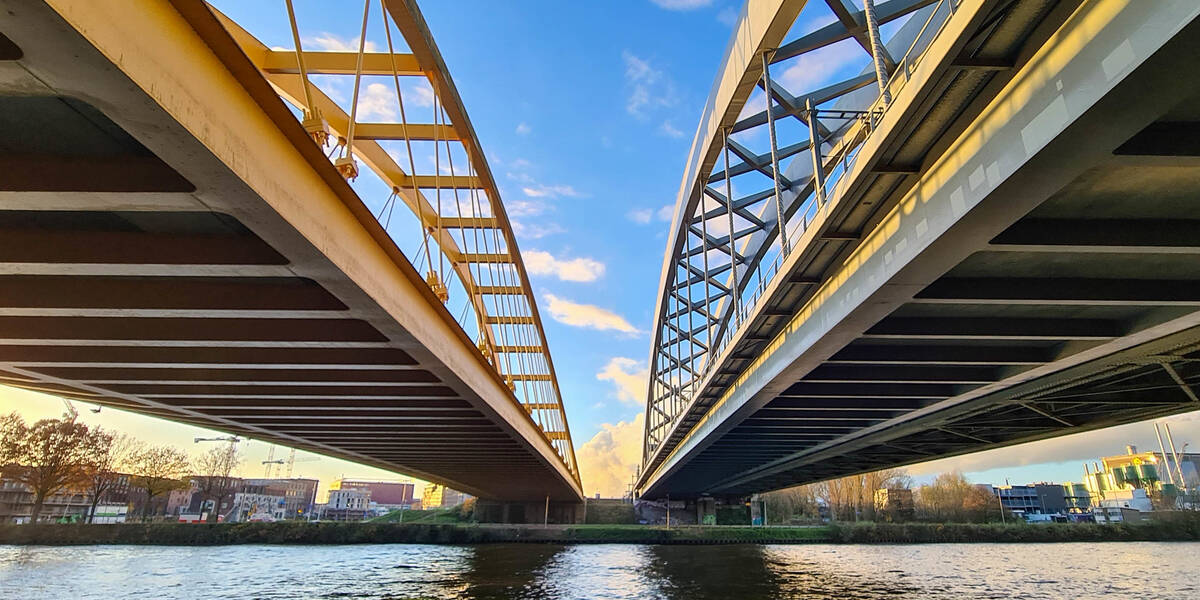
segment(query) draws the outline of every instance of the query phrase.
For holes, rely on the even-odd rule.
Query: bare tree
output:
[[[130,468],[133,477],[132,484],[141,488],[145,491],[146,500],[142,510],[142,517],[147,518],[156,497],[172,490],[185,488],[189,484],[183,480],[190,468],[189,457],[181,450],[171,446],[163,445],[142,448],[131,457]]]
[[[236,473],[240,466],[242,458],[235,444],[230,444],[211,448],[197,459],[196,464],[197,477],[195,479],[202,506],[207,501],[213,501],[213,509],[208,516],[208,522],[216,522],[221,507],[225,499],[234,493],[239,480]]]
[[[777,519],[781,517],[785,520],[798,513],[819,517],[818,506],[820,502],[829,508],[831,519],[853,520],[861,517],[872,520],[875,516],[874,497],[876,489],[891,487],[911,487],[911,479],[903,469],[886,469],[784,489],[767,495],[768,509]]]
[[[917,498],[917,507],[924,517],[931,520],[946,522],[985,521],[990,517],[999,517],[1001,510],[998,499],[987,489],[970,483],[961,472],[954,471],[939,474],[931,484],[920,486]]]
[[[72,419],[42,419],[28,427],[16,413],[4,418],[0,426],[0,455],[6,464],[5,475],[27,486],[34,496],[30,520],[35,523],[40,517],[47,498],[71,486],[84,487],[89,462],[99,449],[111,442],[111,436],[98,430],[94,431]]]
[[[86,466],[86,480],[91,502],[88,514],[88,522],[93,522],[97,507],[104,497],[114,489],[122,476],[121,470],[128,468],[134,455],[144,447],[143,443],[125,434],[112,434],[103,443],[99,444]]]

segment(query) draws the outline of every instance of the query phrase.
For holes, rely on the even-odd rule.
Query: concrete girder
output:
[[[1195,52],[1179,31],[1193,22],[1197,8],[1178,1],[1154,6],[1101,1],[1080,7],[1066,2],[1058,13],[1069,33],[1057,32],[1054,46],[1024,53],[993,89],[1019,89],[1018,102],[979,103],[976,123],[959,129],[944,144],[942,157],[920,168],[920,181],[892,213],[881,215],[876,231],[864,231],[858,252],[846,255],[842,275],[834,269],[824,287],[766,347],[804,364],[793,372],[808,373],[825,359],[846,352],[839,364],[916,364],[966,348],[961,364],[1031,367],[994,384],[980,386],[918,410],[903,419],[910,431],[936,412],[1039,377],[1058,378],[1071,369],[1159,339],[1185,333],[1198,322],[1187,305],[1133,319],[1133,311],[1113,312],[1171,300],[1173,296],[1145,299],[1125,293],[1123,302],[1107,302],[1094,290],[1088,295],[1076,289],[1075,300],[1092,300],[1084,317],[1057,329],[1051,319],[1042,334],[1028,329],[1004,332],[970,320],[956,324],[908,311],[889,317],[891,311],[914,297],[982,242],[987,252],[1002,252],[1004,229],[1092,165],[1113,163],[1107,153],[1196,89],[1195,77],[1182,86],[1177,70],[1162,66]],[[772,359],[765,355],[737,370],[737,390],[707,402],[711,407],[690,433],[684,432],[663,465],[650,465],[638,483],[644,495],[669,490],[669,478],[680,471],[682,456],[700,457],[727,432],[778,394],[785,382],[776,378]],[[881,433],[890,423],[824,445],[706,486],[705,491],[743,493],[756,481],[785,485],[792,470],[849,455],[887,438]],[[1113,411],[1104,419],[1080,423],[1069,415],[1024,413],[1043,422],[1008,437],[974,436],[992,445],[1053,435],[1068,421],[1081,430],[1132,418],[1146,418],[1181,410],[1177,403],[1136,413]],[[924,71],[935,71],[934,60],[921,63],[894,102],[901,103]],[[847,320],[856,321],[863,330],[851,335],[816,331]],[[909,261],[927,248],[938,257],[924,274]],[[885,143],[871,137],[859,152],[860,165]],[[889,324],[871,340],[854,341],[879,321]],[[943,335],[929,338],[909,325],[934,325]],[[1004,321],[1022,327],[1038,325],[1024,316],[1003,317]],[[1153,66],[1140,70],[1140,83],[1130,83],[1140,63],[1154,54]],[[1120,60],[1103,69],[1099,63],[1118,47]],[[888,110],[877,130],[887,133],[890,119],[900,113]],[[1107,254],[1121,253],[1119,245],[1095,241]],[[1172,90],[1149,99],[1132,90]],[[1152,254],[1151,244],[1130,245],[1134,253]],[[1085,227],[1064,228],[1064,244]],[[1189,247],[1191,243],[1166,245],[1170,254]],[[902,354],[913,345],[922,352],[910,360]],[[1037,244],[1046,253],[1053,252],[1054,241]],[[856,348],[871,348],[872,352],[855,357]],[[1033,127],[1027,125],[1038,116],[1050,114]],[[1160,49],[1168,38],[1175,50]],[[1067,129],[1071,142],[1056,136]],[[1047,173],[1069,164],[1068,172]],[[774,284],[763,295],[777,294]],[[1147,84],[1170,79],[1174,84]],[[805,352],[783,350],[794,345]],[[1075,52],[1088,55],[1072,61]]]
[[[91,107],[146,156],[138,188],[70,177],[21,180],[3,190],[3,208],[48,216],[43,210],[74,211],[91,223],[48,231],[32,227],[40,241],[23,249],[6,234],[0,262],[5,273],[39,272],[48,277],[89,276],[97,291],[59,302],[62,309],[153,310],[156,300],[176,306],[242,307],[325,312],[349,318],[46,317],[0,316],[0,367],[18,384],[294,446],[439,481],[477,495],[578,499],[583,492],[563,457],[491,368],[296,120],[202,2],[143,0],[135,6],[50,1],[46,4],[4,1],[6,35],[26,52],[9,73],[29,73],[43,86],[34,93]],[[159,389],[164,385],[97,378],[81,382],[35,370],[56,367],[120,368],[128,366],[266,369],[421,370],[432,374],[454,397],[428,396],[431,385],[385,385],[376,387],[414,393],[394,402],[423,398],[467,405],[479,415],[477,423],[504,432],[524,467],[508,471],[503,485],[476,471],[424,470],[417,455],[388,459],[386,443],[342,448],[334,440],[273,430],[269,421],[237,421],[238,415],[280,416],[270,402],[340,401],[364,395],[336,380],[332,385],[267,386],[257,391],[265,403],[257,411],[244,402],[255,394],[137,394],[110,388],[128,385]],[[120,277],[169,277],[172,263],[191,275],[207,274],[226,282],[196,282],[196,296],[155,292],[148,300],[116,293]],[[187,211],[220,216],[254,234],[255,241],[238,234],[205,238],[180,231],[154,237],[154,220]],[[326,294],[302,291],[290,299],[266,280],[262,298],[241,298],[230,294],[254,268],[271,276],[315,282]],[[49,234],[69,239],[90,227],[117,240],[111,244],[45,244]],[[6,290],[9,305],[27,304],[31,288],[56,284],[54,279],[29,278]],[[131,220],[152,225],[144,233],[95,219],[128,220],[122,210],[140,213]],[[169,240],[179,244],[160,252],[138,243]],[[237,407],[209,410],[222,398],[201,396],[233,396]],[[249,380],[230,379],[214,387],[228,391]],[[424,427],[434,419],[415,418],[393,423]],[[80,174],[105,164],[99,160],[80,165]],[[181,400],[198,408],[175,406]]]

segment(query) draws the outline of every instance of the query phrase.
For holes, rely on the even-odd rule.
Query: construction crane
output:
[[[262,461],[262,464],[266,465],[265,474],[265,478],[270,478],[274,465],[286,466],[286,478],[289,479],[293,476],[294,466],[296,462],[313,462],[321,459],[318,457],[296,458],[296,449],[292,448],[289,453],[288,459],[274,459],[275,449],[273,445],[269,451],[267,460]]]
[[[66,409],[66,413],[64,413],[63,418],[67,421],[72,423],[76,421],[78,417],[78,413],[73,404],[70,400],[63,398],[62,400],[64,404]]]
[[[198,437],[194,437],[194,443],[206,442],[213,441],[224,441],[229,443],[234,444],[241,441],[241,438],[234,436],[229,436],[225,437],[208,438]]]

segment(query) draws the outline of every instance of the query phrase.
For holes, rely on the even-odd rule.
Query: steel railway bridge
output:
[[[387,39],[387,52],[315,52],[302,49],[308,30],[288,0],[279,4],[279,23],[291,25],[293,48],[269,47],[201,0],[0,0],[0,379],[5,384],[193,424],[399,471],[493,500],[535,502],[540,522],[543,502],[578,503],[582,490],[557,381],[534,296],[492,174],[454,84],[420,13],[412,0],[371,0],[365,4],[360,38]],[[390,122],[369,122],[356,116],[359,94],[370,82],[391,94]],[[354,98],[335,102],[332,85]],[[426,90],[422,116],[415,91]]]
[[[1200,70],[1200,4],[1189,0],[748,0],[701,118],[681,184],[662,272],[651,350],[644,457],[636,487],[644,498],[734,496],[1200,409]],[[855,55],[833,79],[814,84],[812,74]]]

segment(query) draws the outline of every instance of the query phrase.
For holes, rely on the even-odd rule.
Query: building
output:
[[[1091,498],[1086,486],[1080,483],[1067,482],[1062,484],[1064,497],[1064,501],[1068,513],[1078,513],[1083,512],[1089,509],[1091,505]]]
[[[462,503],[471,496],[438,484],[429,484],[424,487],[421,503],[421,508],[427,510],[434,508],[443,508],[456,506]]]
[[[91,508],[90,496],[84,491],[67,488],[45,499],[39,521],[46,522],[86,520]],[[28,486],[8,477],[0,476],[0,523],[28,523],[31,519],[34,502],[34,494]]]
[[[888,521],[903,521],[911,519],[915,513],[913,489],[903,488],[883,488],[876,490],[874,497],[875,512]]]
[[[1178,483],[1182,479],[1187,485],[1185,489],[1194,489],[1200,481],[1197,468],[1200,464],[1200,454],[1179,454],[1177,463],[1172,455],[1159,452],[1139,452],[1135,446],[1126,446],[1126,454],[1104,457],[1090,466],[1084,463],[1084,479],[1082,485],[1086,489],[1088,506],[1092,508],[1105,507],[1122,507],[1136,510],[1171,509],[1175,508],[1182,491]]]
[[[284,508],[285,504],[285,496],[262,493],[252,492],[238,492],[233,495],[232,508],[224,518],[225,522],[270,521],[283,520],[285,516]]]
[[[192,480],[189,487],[168,491],[165,512],[166,516],[177,516],[187,511],[192,504],[194,498],[198,501],[198,489],[196,481]]]
[[[991,492],[998,498],[1000,503],[1006,510],[1022,516],[1027,515],[1043,515],[1066,514],[1068,506],[1066,499],[1066,494],[1063,485],[1043,482],[1034,484],[1020,485],[991,486]]]
[[[318,484],[318,480],[301,478],[268,479],[264,478],[243,479],[243,485],[265,494],[282,496],[284,500],[284,514],[287,519],[307,518],[312,511],[315,503]]]
[[[128,515],[128,505],[124,504],[99,504],[96,507],[91,523],[96,524],[108,524],[125,523]]]
[[[358,488],[347,488],[345,489],[330,489],[328,496],[328,500],[321,513],[320,519],[338,521],[361,521],[366,517],[370,508],[371,499],[369,490]]]
[[[355,489],[369,493],[370,501],[380,510],[391,510],[420,508],[414,497],[415,485],[411,482],[370,481],[343,478],[334,481],[330,486],[330,491],[338,490]]]

